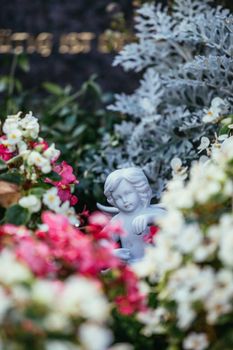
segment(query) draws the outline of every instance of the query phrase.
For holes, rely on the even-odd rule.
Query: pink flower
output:
[[[19,259],[24,261],[28,265],[32,272],[38,276],[45,276],[50,273],[55,271],[55,266],[51,259],[51,255],[49,247],[45,243],[37,241],[30,237],[21,240],[16,248],[16,254]]]
[[[78,198],[71,193],[71,185],[77,184],[79,182],[78,181],[73,173],[73,168],[64,161],[60,164],[58,164],[53,167],[53,170],[62,178],[58,181],[53,181],[49,179],[46,180],[46,182],[50,183],[57,187],[58,191],[58,195],[63,202],[67,201],[68,200],[72,206],[76,204],[78,202]]]
[[[64,161],[60,164],[56,165],[55,166],[53,170],[59,174],[61,176],[61,180],[58,182],[55,183],[65,185],[73,184],[78,182],[74,174],[73,173],[73,168]]]
[[[126,288],[124,294],[117,296],[115,299],[116,304],[118,308],[119,312],[125,315],[130,315],[138,311],[144,311],[145,309],[145,296],[139,292],[138,281],[137,277],[133,271],[127,266],[125,265],[120,269],[121,273],[118,283]]]
[[[30,142],[31,147],[37,151],[40,152],[42,152],[48,149],[49,148],[49,144],[44,140],[40,140],[42,141],[32,142],[34,141]]]
[[[113,254],[114,244],[106,240],[98,240],[92,235],[83,233],[79,230],[71,225],[66,217],[61,215],[48,212],[44,212],[42,215],[42,220],[44,224],[46,224],[47,231],[43,233],[40,229],[36,233],[37,237],[39,237],[50,246],[51,253],[55,258],[64,263],[67,268],[83,274],[95,277],[104,269],[117,267],[119,265],[119,261]]]
[[[105,238],[111,241],[114,236],[124,235],[125,233],[120,222],[110,222],[110,218],[108,215],[100,213],[101,212],[94,212],[89,218],[89,222],[91,224],[87,226],[87,231],[92,234],[95,239],[101,239]]]
[[[67,217],[60,214],[55,214],[51,212],[47,211],[46,211],[42,213],[42,222],[47,225],[48,229],[48,232],[46,237],[49,238],[52,244],[57,244],[62,245],[66,244],[66,243],[69,238],[69,236],[73,236],[75,233],[75,227],[71,226]]]
[[[28,237],[30,236],[30,232],[26,227],[22,226],[16,226],[12,224],[5,224],[0,227],[0,236],[3,235],[9,235],[14,237],[15,238],[20,240],[21,238]]]
[[[159,227],[157,226],[151,226],[150,229],[149,233],[143,237],[143,240],[148,244],[153,244],[154,240],[154,238],[158,232],[159,231]]]
[[[0,144],[0,157],[3,161],[7,161],[11,159],[15,154],[15,153],[10,151],[7,147],[8,146],[6,146],[2,144]]]

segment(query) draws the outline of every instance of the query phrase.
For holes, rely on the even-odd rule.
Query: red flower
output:
[[[2,144],[0,144],[0,157],[3,161],[7,161],[11,159],[15,154],[15,153],[10,151],[7,147],[8,146],[6,146]]]
[[[158,226],[151,226],[150,229],[149,233],[143,237],[143,239],[146,243],[151,244],[155,243],[154,242],[154,238],[156,234],[157,234],[160,229]]]
[[[32,148],[39,152],[42,152],[48,149],[49,148],[49,144],[44,140],[40,140],[42,141],[36,142],[31,141],[30,144]]]
[[[122,266],[120,270],[121,274],[119,278],[119,285],[123,285],[125,289],[124,294],[117,296],[115,299],[116,304],[120,313],[126,315],[130,315],[138,311],[144,311],[145,309],[145,297],[142,293],[141,295],[138,285],[138,280],[136,275],[135,274],[128,266],[124,265],[125,266]]]

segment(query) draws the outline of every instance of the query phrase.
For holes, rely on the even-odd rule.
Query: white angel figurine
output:
[[[149,225],[155,224],[157,218],[165,213],[165,211],[160,205],[152,205],[150,204],[152,193],[149,183],[141,168],[134,167],[119,169],[110,173],[105,182],[104,189],[104,193],[107,198],[107,201],[114,207],[108,207],[98,204],[97,205],[100,210],[111,213],[116,214],[111,220],[111,222],[119,221],[125,233],[125,234],[119,237],[114,237],[115,240],[119,240],[122,248],[116,249],[116,255],[125,261],[132,263],[137,261],[143,257],[146,244],[144,238],[149,232],[148,224]]]

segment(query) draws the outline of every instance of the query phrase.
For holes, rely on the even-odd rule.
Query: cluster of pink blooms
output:
[[[62,161],[62,163],[54,165],[53,170],[62,178],[58,181],[51,181],[49,178],[46,182],[50,183],[55,186],[58,190],[58,195],[60,198],[62,202],[69,201],[71,206],[75,205],[78,201],[78,198],[74,195],[72,195],[71,190],[71,186],[77,184],[78,182],[74,174],[73,173],[73,168],[64,161]]]
[[[58,159],[60,154],[56,154],[58,155],[54,159],[53,157],[52,163],[53,165],[52,170],[60,176],[60,180],[58,181],[53,181],[50,179],[45,179],[45,182],[49,183],[56,187],[58,191],[58,195],[62,202],[69,201],[71,206],[73,206],[78,203],[78,198],[74,195],[71,192],[72,185],[74,185],[78,184],[78,181],[76,177],[73,172],[73,168],[65,161],[63,161],[59,164],[55,163]],[[40,151],[46,151],[49,147],[49,145],[45,140],[41,139],[40,141],[36,142],[30,142],[30,146],[31,145],[33,149]]]
[[[108,232],[103,229],[106,223],[107,217],[99,213],[95,213],[90,217],[88,226],[84,232],[71,225],[67,217],[47,211],[42,213],[42,228],[35,231],[34,234],[24,227],[19,227],[9,224],[1,225],[0,232],[0,249],[9,246],[13,249],[18,260],[26,264],[35,276],[42,278],[47,278],[55,280],[59,279],[63,279],[75,274],[81,275],[95,280],[100,283],[105,291],[115,303],[120,313],[129,315],[135,312],[144,310],[145,306],[145,296],[140,292],[137,278],[133,271],[126,265],[121,262],[114,254],[115,243],[111,241],[110,236],[114,233],[120,234],[121,230],[118,225],[108,226]]]

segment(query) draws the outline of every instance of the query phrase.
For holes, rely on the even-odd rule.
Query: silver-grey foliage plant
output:
[[[96,171],[100,173],[106,168],[106,174],[117,168],[132,165],[141,166],[152,183],[154,194],[158,197],[171,173],[170,162],[172,158],[178,157],[187,163],[198,158],[197,146],[200,142],[200,137],[213,135],[214,127],[202,122],[204,109],[209,107],[212,99],[217,96],[227,101],[231,101],[233,97],[233,17],[229,10],[218,7],[212,7],[210,0],[176,0],[171,13],[165,8],[157,4],[146,3],[137,12],[135,25],[137,42],[126,45],[114,61],[114,65],[121,65],[125,71],[131,70],[142,73],[142,78],[138,87],[132,95],[120,94],[116,96],[115,104],[108,107],[129,117],[115,126],[113,135],[106,134],[102,142],[101,155],[97,155]]]

